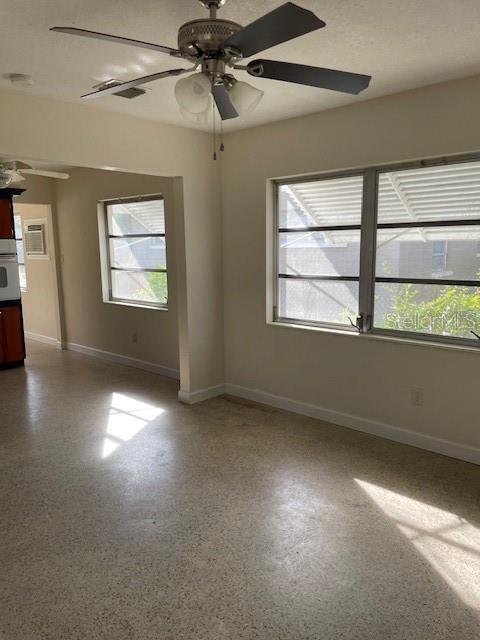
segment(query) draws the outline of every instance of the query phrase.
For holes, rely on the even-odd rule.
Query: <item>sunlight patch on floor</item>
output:
[[[108,418],[106,433],[103,443],[102,450],[102,458],[107,458],[123,444],[129,441],[136,435],[146,426],[164,412],[164,410],[149,403],[142,402],[130,396],[118,393],[113,393]]]
[[[480,530],[464,519],[452,513],[356,478],[357,483],[382,510],[389,517],[396,523],[397,527],[434,568],[466,604],[476,609],[480,609]]]

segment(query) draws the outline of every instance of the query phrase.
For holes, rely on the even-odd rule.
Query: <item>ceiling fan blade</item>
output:
[[[367,88],[371,80],[371,76],[323,68],[268,60],[256,60],[251,62],[247,66],[247,70],[252,76],[289,82],[311,86],[351,94],[357,94]]]
[[[218,110],[220,114],[222,120],[226,120],[235,118],[239,116],[239,115],[232,103],[228,92],[226,87],[222,84],[212,86],[212,93]]]
[[[225,41],[224,46],[230,46],[240,50],[245,58],[284,42],[326,26],[314,13],[298,6],[291,2],[288,2],[245,27]]]
[[[21,175],[25,174],[38,176],[65,180],[70,178],[70,175],[67,173],[53,171],[30,169],[20,169],[16,172]]]
[[[133,46],[144,48],[169,54],[169,55],[180,56],[181,54],[179,50],[164,46],[132,39],[124,37],[101,33],[88,30],[70,27],[54,27],[49,30],[56,32],[73,35],[113,42]]]
[[[118,93],[122,91],[164,78],[172,76],[177,76],[187,72],[192,71],[192,69],[173,69],[142,77],[129,81],[118,84],[114,84],[103,89],[100,89],[82,96],[83,99],[89,99],[111,95]]]
[[[12,160],[10,161],[15,170],[24,169],[29,169],[33,168],[28,164],[24,162],[17,160]]]

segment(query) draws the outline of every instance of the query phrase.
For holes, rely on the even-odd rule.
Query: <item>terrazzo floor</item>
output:
[[[189,640],[473,640],[480,637],[480,468],[476,466],[278,410],[221,397],[190,408],[176,402],[177,384],[169,379],[32,343],[26,369],[0,371],[0,638],[10,640],[110,639]]]

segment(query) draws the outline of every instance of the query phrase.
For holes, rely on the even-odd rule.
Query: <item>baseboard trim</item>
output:
[[[180,402],[191,405],[200,402],[219,396],[223,395],[225,392],[225,385],[223,384],[210,387],[201,389],[193,392],[187,392],[180,390],[178,394],[178,398]]]
[[[178,370],[170,368],[150,362],[90,347],[68,342],[63,344],[61,348],[107,361],[112,363],[135,368],[178,380],[180,377]]]
[[[61,342],[55,338],[48,336],[46,336],[32,332],[28,331],[24,331],[25,338],[46,344],[53,346],[61,350]]]
[[[377,421],[329,409],[316,405],[301,402],[285,397],[230,383],[225,383],[191,392],[179,391],[178,398],[180,402],[191,405],[219,396],[227,394],[321,420],[326,422],[369,434],[475,464],[480,465],[480,449],[478,448],[406,429]],[[54,339],[25,331],[25,337],[114,363],[139,369],[179,380],[179,371],[153,363],[73,343],[61,343]]]
[[[480,465],[480,449],[398,427],[384,423],[328,409],[315,405],[300,402],[281,396],[275,395],[258,390],[227,383],[224,387],[224,393],[268,405],[359,431],[447,456]]]

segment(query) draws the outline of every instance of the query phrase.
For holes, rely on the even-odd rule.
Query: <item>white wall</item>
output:
[[[222,172],[224,251],[226,378],[229,383],[278,395],[338,412],[395,426],[474,447],[480,447],[480,433],[477,402],[480,367],[480,354],[376,340],[369,338],[266,325],[266,242],[271,231],[266,224],[266,181],[271,178],[480,150],[480,81],[478,77],[392,96],[318,114],[233,133],[227,136]],[[411,390],[414,386],[425,388],[425,404],[423,408],[411,407]]]
[[[106,111],[77,102],[63,102],[29,95],[25,92],[0,91],[0,148],[3,156],[20,157],[97,168],[109,167],[132,172],[177,177],[174,190],[175,208],[184,213],[175,219],[177,244],[178,278],[179,347],[181,370],[181,387],[185,394],[223,382],[223,324],[221,223],[218,177],[219,167],[212,159],[210,138],[208,134]]]

